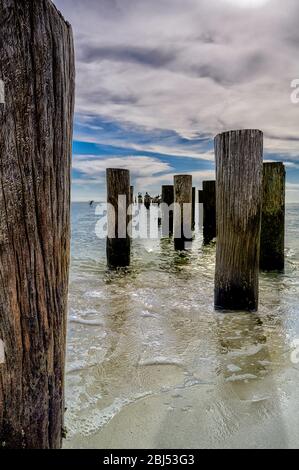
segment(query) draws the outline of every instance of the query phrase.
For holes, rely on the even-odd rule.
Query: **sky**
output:
[[[105,171],[107,167],[128,168],[135,191],[148,192],[152,195],[161,194],[161,184],[172,184],[174,174],[193,174],[193,185],[201,189],[201,181],[215,178],[213,139],[220,132],[233,129],[258,128],[264,132],[264,161],[284,161],[287,169],[287,202],[299,202],[299,105],[291,101],[292,81],[299,78],[298,48],[299,44],[299,0],[53,0],[56,5],[73,27],[76,55],[76,103],[73,152],[72,201],[106,200]]]

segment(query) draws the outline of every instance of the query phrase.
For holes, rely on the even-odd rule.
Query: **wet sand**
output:
[[[66,443],[66,448],[100,448],[117,449],[152,448],[156,449],[197,448],[282,448],[299,449],[298,435],[294,430],[299,428],[299,414],[298,407],[294,406],[296,402],[293,377],[280,377],[281,383],[273,384],[272,378],[266,378],[259,386],[250,380],[231,383],[220,383],[216,386],[207,384],[197,385],[188,389],[179,389],[139,399],[135,403],[125,406],[99,431],[86,438],[79,434],[73,436],[72,440]],[[273,394],[273,389],[279,392]]]

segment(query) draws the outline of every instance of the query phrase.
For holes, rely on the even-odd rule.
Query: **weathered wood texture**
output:
[[[174,213],[174,245],[176,250],[184,250],[186,247],[186,243],[192,241],[192,175],[176,175],[174,178],[174,200],[175,204]]]
[[[0,366],[0,447],[13,448],[59,448],[62,442],[64,407],[64,377],[70,234],[70,175],[74,88],[74,60],[72,30],[49,0],[0,0],[0,77],[5,83],[5,104],[0,110],[0,292],[0,340],[4,343],[5,357]]]
[[[129,208],[130,200],[130,175],[129,170],[121,169],[106,169],[107,185],[108,219],[107,255],[107,261],[108,267],[112,268],[125,267],[130,265],[130,250],[131,246],[130,237],[128,233],[128,227],[130,220]]]
[[[194,187],[192,187],[192,230],[194,230],[195,226],[195,213],[196,197],[196,188]]]
[[[264,163],[263,168],[263,192],[262,215],[261,241],[260,256],[260,265],[261,269],[269,271],[274,270],[283,271],[285,263],[284,253],[285,243],[285,168],[283,163]]]
[[[161,199],[162,207],[161,205],[162,211],[162,237],[169,237],[173,232],[173,210],[168,209],[173,205],[174,201],[174,185],[162,185],[162,195]],[[163,205],[168,205],[166,206]]]
[[[262,192],[262,179],[263,133],[258,130],[242,130],[226,132],[217,136],[215,140],[216,164],[216,196],[217,230],[216,268],[215,283],[215,307],[221,309],[244,310],[255,311],[258,307],[258,287],[261,216]]]
[[[216,236],[216,181],[203,181],[203,234],[204,244],[209,244]]]

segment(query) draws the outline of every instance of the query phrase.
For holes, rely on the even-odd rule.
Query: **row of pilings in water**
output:
[[[285,212],[285,168],[283,163],[263,163],[263,134],[259,129],[228,131],[216,136],[215,141],[216,181],[204,181],[202,190],[198,191],[198,201],[203,204],[203,231],[204,243],[208,243],[216,236],[215,301],[215,309],[256,311],[258,307],[259,281],[259,269],[270,271],[284,271]],[[192,185],[192,175],[174,175],[174,184],[162,186],[161,206],[174,208],[172,217],[172,211],[167,210],[167,236],[174,235],[174,246],[176,250],[184,250],[186,243],[191,241],[192,237],[185,236],[187,225],[187,234],[194,228],[195,194],[196,189]],[[124,169],[107,169],[107,201],[115,213],[113,221],[115,230],[113,238],[109,238],[109,215],[108,217],[107,262],[110,269],[130,265],[131,240],[127,230],[122,236],[118,236],[119,195],[126,196],[126,224],[130,223],[129,206],[133,201],[133,188],[130,184],[130,172]],[[163,225],[163,207],[161,212]]]

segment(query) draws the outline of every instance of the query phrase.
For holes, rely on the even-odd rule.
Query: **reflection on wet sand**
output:
[[[240,314],[232,313],[217,318],[217,331],[219,350],[217,356],[219,360],[217,371],[225,383],[223,387],[224,394],[222,401],[224,406],[225,397],[234,397],[234,413],[226,417],[227,425],[231,425],[235,420],[235,428],[239,429],[241,421],[246,418],[249,428],[250,424],[259,424],[263,430],[263,422],[270,417],[274,418],[279,429],[279,434],[272,438],[272,444],[283,448],[287,446],[287,440],[285,436],[283,419],[281,411],[280,396],[274,373],[274,368],[281,368],[286,365],[281,363],[281,354],[285,347],[280,327],[278,330],[280,335],[276,335],[276,330],[268,329],[259,315],[255,314]],[[238,413],[236,415],[236,401],[240,404]],[[259,438],[254,445],[259,448]]]

